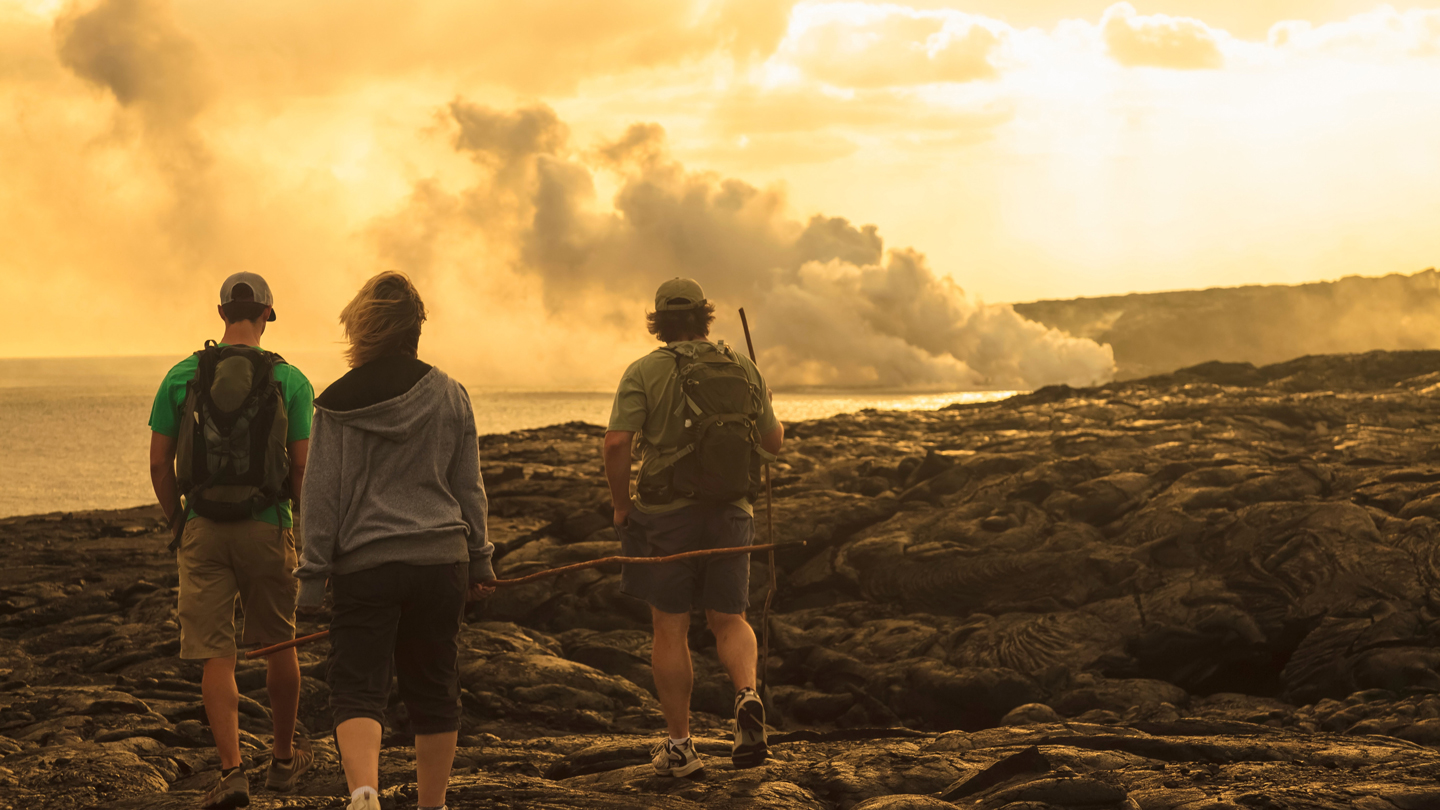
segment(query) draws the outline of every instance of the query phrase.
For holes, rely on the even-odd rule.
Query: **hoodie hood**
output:
[[[316,409],[325,413],[342,425],[375,434],[388,440],[400,442],[423,429],[446,403],[450,392],[454,390],[449,377],[437,368],[432,367],[408,391],[398,396],[367,406],[350,410],[334,410],[327,408],[317,399]]]

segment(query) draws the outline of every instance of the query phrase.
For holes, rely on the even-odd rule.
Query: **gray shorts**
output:
[[[623,567],[622,588],[624,593],[640,598],[662,612],[678,614],[687,613],[697,607],[729,614],[743,614],[748,606],[749,578],[749,553],[735,554],[658,564],[627,565]],[[623,553],[627,556],[663,556],[703,549],[748,546],[753,544],[754,518],[744,510],[732,504],[695,504],[662,514],[646,514],[634,509],[620,531]]]

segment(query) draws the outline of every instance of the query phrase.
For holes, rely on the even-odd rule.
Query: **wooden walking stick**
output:
[[[594,568],[609,564],[658,564],[696,558],[765,551],[768,555],[770,585],[762,611],[762,645],[760,669],[760,688],[765,689],[768,672],[769,629],[768,616],[777,587],[776,567],[774,550],[782,544],[774,543],[773,514],[773,498],[769,463],[763,467],[766,496],[766,544],[741,547],[706,549],[658,557],[637,557],[615,556],[548,569],[512,579],[498,579],[483,584],[492,587],[506,587],[515,586],[575,571]],[[328,630],[251,651],[245,654],[245,659],[255,659],[326,638],[329,634]],[[739,311],[751,361],[755,363],[756,357],[745,312],[742,307]]]
[[[490,587],[512,587],[573,572],[614,564],[657,564],[704,557],[721,556],[770,550],[773,558],[773,550],[776,545],[766,545],[705,549],[658,557],[639,557],[613,556],[547,569],[511,579],[499,579],[480,584]],[[330,634],[327,630],[246,652],[245,659],[255,659],[326,638]]]
[[[769,577],[770,581],[762,611],[762,636],[760,674],[760,686],[763,691],[768,685],[768,659],[770,630],[768,620],[768,616],[777,587],[777,582],[773,520],[773,500],[770,465],[768,461],[763,467],[766,501],[766,524],[767,534]],[[750,358],[758,370],[758,363],[745,311],[742,306],[739,312]]]

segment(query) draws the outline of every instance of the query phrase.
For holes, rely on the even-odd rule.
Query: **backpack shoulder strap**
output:
[[[197,364],[195,375],[192,381],[203,394],[208,397],[210,385],[210,377],[213,373],[214,367],[221,350],[216,341],[208,339],[201,350],[196,352]]]
[[[196,358],[198,363],[202,363],[208,357],[212,357],[220,351],[217,342],[213,340],[206,340],[200,350],[195,351],[192,355]]]
[[[697,360],[694,356],[675,349],[668,346],[663,346],[656,349],[656,351],[668,355],[674,359],[675,363],[675,368],[672,374],[677,377],[685,372],[688,367]]]

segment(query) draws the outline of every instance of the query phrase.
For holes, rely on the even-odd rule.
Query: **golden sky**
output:
[[[278,296],[274,340],[303,350],[333,345],[336,313],[366,275],[392,266],[412,273],[436,307],[430,333],[447,358],[501,384],[608,382],[616,354],[647,346],[635,324],[656,281],[683,272],[786,325],[769,358],[794,382],[902,384],[1032,384],[1074,367],[1073,382],[1106,375],[1107,354],[1013,322],[995,302],[1419,271],[1438,262],[1440,234],[1440,1],[1399,8],[1354,0],[1166,0],[1112,3],[1083,0],[914,0],[892,3],[752,0],[565,2],[99,0],[0,0],[0,293],[12,308],[0,324],[0,356],[178,353],[210,335],[218,280],[240,268],[266,274]],[[836,358],[813,347],[843,343],[862,331]]]

